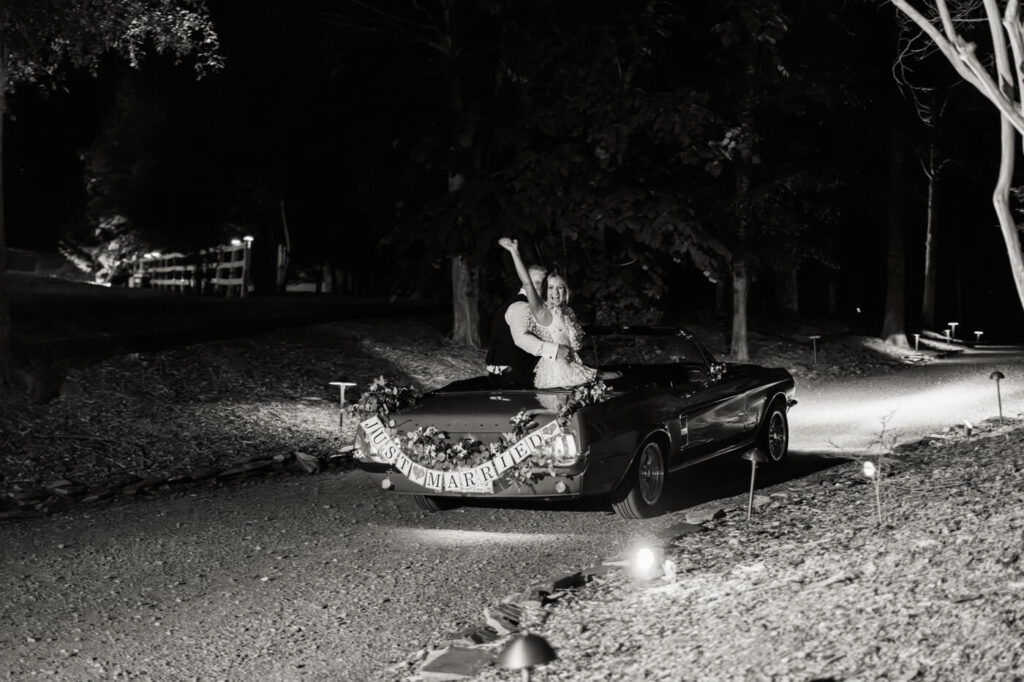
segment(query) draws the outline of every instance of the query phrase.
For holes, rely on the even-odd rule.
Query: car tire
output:
[[[626,519],[639,519],[652,517],[660,513],[660,506],[663,500],[667,476],[665,459],[661,444],[655,439],[645,442],[632,464],[626,478],[623,482],[619,499],[613,499],[612,505],[615,512]]]
[[[784,402],[776,401],[769,408],[764,419],[757,442],[757,447],[762,449],[767,458],[769,463],[776,463],[783,460],[788,451],[789,438],[788,419]]]
[[[455,507],[456,503],[448,499],[425,495],[415,494],[412,497],[417,507],[423,511],[432,512],[444,511]]]

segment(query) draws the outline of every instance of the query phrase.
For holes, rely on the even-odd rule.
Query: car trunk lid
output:
[[[469,434],[487,442],[495,439],[498,435],[512,431],[511,419],[523,409],[531,412],[538,424],[542,425],[555,418],[559,402],[568,392],[563,390],[497,391],[487,392],[438,392],[425,397],[421,403],[395,416],[395,427],[408,432],[420,427],[432,426],[449,433],[451,437],[456,438]]]

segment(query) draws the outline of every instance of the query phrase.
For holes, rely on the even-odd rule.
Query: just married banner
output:
[[[403,451],[401,446],[390,434],[379,418],[375,416],[361,422],[370,450],[386,462],[393,465],[413,482],[433,490],[471,492],[490,490],[492,483],[504,472],[527,458],[547,442],[562,433],[560,425],[554,420],[530,433],[490,460],[472,468],[455,471],[444,471],[427,468],[414,462]]]

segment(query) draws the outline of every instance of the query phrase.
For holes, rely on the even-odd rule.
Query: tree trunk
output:
[[[1004,32],[1004,20],[996,2],[985,4],[999,80],[999,92],[995,94],[990,86],[974,75],[986,70],[974,52],[974,43],[963,40],[959,35],[955,41],[946,41],[928,20],[904,0],[893,0],[893,4],[926,32],[947,58],[956,71],[999,109],[1001,118],[1001,161],[999,179],[993,194],[993,202],[999,221],[1019,301],[1024,309],[1024,258],[1021,253],[1020,241],[1009,205],[1009,190],[1014,162],[1012,157],[1016,130],[1024,131],[1024,123],[1020,111],[1020,89],[1014,87],[1013,70]],[[1019,15],[1007,15],[1005,19],[1010,33],[1014,65],[1024,62],[1018,29]]]
[[[747,318],[747,301],[749,285],[749,276],[745,259],[739,256],[733,261],[732,272],[733,291],[732,302],[732,322],[730,344],[730,354],[735,361],[749,361]]]
[[[715,313],[719,315],[724,315],[727,313],[728,291],[727,285],[724,277],[720,277],[715,283]]]
[[[6,64],[0,62],[0,381],[12,386],[16,369],[12,353],[12,325],[10,311],[10,302],[7,283],[7,254],[5,232],[4,206],[3,159],[3,142],[4,126],[6,115]]]
[[[478,302],[479,296],[479,278],[477,269],[470,266],[464,253],[451,256],[452,291],[453,309],[453,327],[452,338],[453,342],[476,348],[480,347],[479,325],[480,319]]]
[[[798,271],[795,267],[780,271],[775,272],[776,278],[777,293],[780,311],[784,318],[793,320],[799,318],[798,274]]]
[[[936,203],[937,199],[936,186],[938,175],[935,169],[935,160],[936,152],[933,144],[930,153],[928,183],[924,267],[922,304],[920,317],[922,328],[935,330],[936,267],[937,257],[936,229],[935,225],[936,217]]]
[[[829,317],[834,317],[839,313],[838,296],[838,277],[835,271],[830,271],[827,276],[827,280],[826,284],[827,290],[827,313]]]
[[[993,204],[997,214],[1015,285],[1022,307],[1024,307],[1024,258],[1022,258],[1021,246],[1016,224],[1010,206],[1010,192],[1015,160],[1016,130],[1007,117],[1000,115],[1001,131],[1001,153],[998,180],[992,196]]]
[[[881,336],[887,343],[905,347],[910,347],[906,337],[905,280],[903,204],[902,190],[904,186],[903,155],[903,136],[901,131],[895,128],[892,132],[890,179],[890,188],[888,226],[888,247],[887,290],[885,312]]]

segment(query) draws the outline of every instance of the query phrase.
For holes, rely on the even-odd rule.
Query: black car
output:
[[[620,374],[600,385],[561,389],[495,389],[486,376],[457,381],[425,395],[412,407],[381,420],[368,419],[356,430],[356,463],[385,491],[412,494],[420,508],[435,511],[448,507],[461,498],[534,498],[554,500],[592,496],[607,496],[618,513],[627,518],[643,518],[656,514],[664,498],[667,474],[712,458],[758,446],[772,463],[783,458],[788,450],[788,410],[794,403],[794,379],[785,369],[716,361],[705,345],[684,329],[666,327],[609,327],[589,329],[581,356],[589,365]],[[480,448],[473,465],[432,468],[411,454],[412,434],[445,434],[449,439],[475,443]],[[510,434],[512,421],[529,423],[516,434]],[[601,401],[587,404],[596,394]]]

